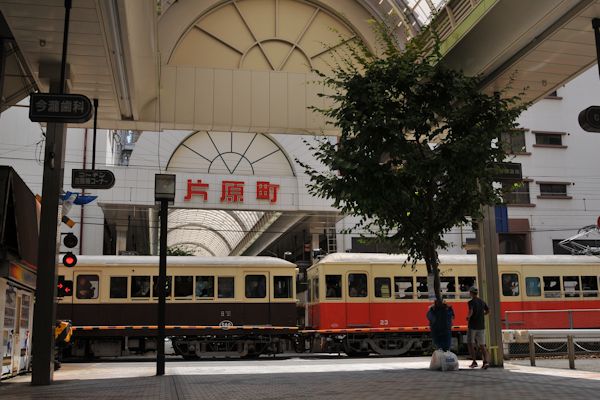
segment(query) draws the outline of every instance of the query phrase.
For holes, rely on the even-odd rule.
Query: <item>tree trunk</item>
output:
[[[425,261],[427,268],[428,275],[433,273],[434,279],[434,290],[436,299],[442,301],[440,279],[438,254],[434,245],[429,245],[425,252]]]

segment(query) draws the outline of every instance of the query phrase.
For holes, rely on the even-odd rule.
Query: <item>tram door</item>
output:
[[[270,276],[269,272],[247,272],[244,277],[244,291],[245,297],[243,313],[243,323],[246,325],[271,325],[270,289],[269,288]]]
[[[351,271],[346,274],[347,289],[346,298],[346,317],[348,328],[370,327],[370,312],[369,275],[367,271]]]

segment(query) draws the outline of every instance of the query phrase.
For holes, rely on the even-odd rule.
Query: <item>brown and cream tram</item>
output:
[[[167,335],[171,336],[176,353],[191,358],[202,355],[215,353],[245,355],[259,354],[268,351],[278,351],[283,339],[296,331],[296,265],[280,259],[269,257],[169,257],[167,277],[168,287],[166,314]],[[158,256],[80,256],[76,268],[59,267],[59,282],[73,287],[71,296],[59,297],[57,318],[71,320],[75,328],[73,353],[77,355],[116,356],[130,352],[142,352],[156,348],[154,340],[157,316]]]

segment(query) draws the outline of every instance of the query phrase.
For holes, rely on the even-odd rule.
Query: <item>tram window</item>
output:
[[[501,279],[502,283],[502,292],[503,296],[519,296],[519,284],[518,275],[514,273],[506,273],[502,275]]]
[[[391,279],[386,277],[378,277],[374,279],[375,287],[375,297],[382,298],[390,298],[391,296]]]
[[[583,294],[584,297],[598,297],[598,280],[596,276],[581,276],[581,279]]]
[[[526,277],[525,279],[526,291],[527,296],[534,297],[542,296],[541,295],[541,282],[539,277]]]
[[[352,273],[348,275],[348,279],[349,297],[367,297],[368,292],[367,291],[367,275],[363,273]]]
[[[193,294],[193,276],[175,276],[175,284],[174,291],[175,297],[191,297]]]
[[[166,277],[167,286],[166,297],[171,297],[173,292],[172,285],[172,279],[171,275]],[[153,288],[152,296],[156,298],[157,298],[159,294],[158,291],[158,276],[153,276]]]
[[[443,298],[452,299],[456,298],[456,289],[455,278],[453,277],[441,277],[440,280],[442,295]]]
[[[563,276],[563,286],[565,297],[580,297],[580,291],[579,276]]]
[[[325,275],[326,289],[326,298],[342,298],[342,290],[341,286],[342,282],[342,275]]]
[[[119,298],[117,299],[127,298],[127,291],[128,281],[127,283],[128,277],[110,277],[110,298]]]
[[[414,291],[413,282],[413,277],[394,277],[394,289],[395,287],[394,295],[395,299],[412,299]]]
[[[544,297],[549,298],[557,298],[561,297],[560,290],[560,278],[557,276],[543,276],[544,288]]]
[[[319,299],[319,276],[316,276],[313,281],[314,286],[313,289],[313,294],[317,302]]]
[[[214,276],[196,276],[195,294],[197,298],[214,298]]]
[[[274,298],[292,298],[292,276],[274,276]]]
[[[313,295],[312,290],[313,280],[311,279],[308,280],[307,291],[307,298],[309,303],[313,302]]]
[[[76,294],[78,299],[94,299],[98,298],[99,279],[98,275],[78,275],[77,280]]]
[[[245,290],[246,298],[266,298],[266,279],[265,275],[247,275],[245,278]]]
[[[418,277],[416,278],[417,284],[417,298],[420,299],[427,299],[428,297],[428,292],[427,277]]]
[[[458,277],[458,282],[460,294],[460,298],[470,298],[470,296],[469,292],[470,288],[476,285],[476,278],[474,277]]]
[[[235,277],[218,277],[218,298],[235,298]]]
[[[131,297],[144,298],[150,298],[150,276],[131,276]]]

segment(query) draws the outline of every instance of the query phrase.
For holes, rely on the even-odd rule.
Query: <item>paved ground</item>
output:
[[[266,400],[305,399],[358,399],[363,400],[381,398],[418,400],[423,399],[526,399],[530,400],[567,399],[596,399],[600,390],[600,373],[576,370],[576,371],[508,364],[505,369],[468,370],[468,361],[461,361],[461,370],[456,372],[428,371],[429,358],[383,358],[351,359],[344,357],[311,357],[274,359],[189,362],[171,362],[167,364],[167,376],[154,377],[155,365],[150,362],[115,362],[67,364],[55,374],[55,384],[43,388],[29,385],[30,376],[22,376],[0,383],[0,399],[94,399],[262,399]]]

